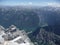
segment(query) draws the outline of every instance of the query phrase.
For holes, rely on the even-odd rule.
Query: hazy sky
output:
[[[60,0],[0,0],[0,5],[41,5],[54,4],[59,4],[60,2]]]

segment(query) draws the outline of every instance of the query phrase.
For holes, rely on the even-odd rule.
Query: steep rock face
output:
[[[6,7],[2,6],[4,7],[0,7],[0,25],[1,25],[7,28],[8,27],[12,24],[13,24],[20,28],[21,29],[28,29],[25,31],[30,31],[32,28],[32,30],[37,29],[35,28],[41,25],[45,25],[44,24],[48,23],[48,24],[53,26],[53,25],[57,26],[55,25],[59,26],[59,30],[60,28],[60,7],[50,7],[52,6],[39,7],[27,8],[29,7],[25,8],[25,6],[23,9],[22,5],[20,8],[20,6],[12,7]]]
[[[46,31],[46,29],[42,28],[39,27],[35,32],[33,32],[31,37],[33,42],[37,45],[60,45],[60,36],[57,35],[52,32]]]
[[[4,7],[0,8],[0,25],[1,25],[7,28],[8,27],[13,24],[20,28],[21,29],[27,29],[28,32],[28,29],[35,28],[38,26],[39,22],[39,18],[35,12],[34,12],[32,8],[31,10],[27,8],[28,9],[24,8],[18,7],[20,8],[16,7],[6,7],[2,8]]]

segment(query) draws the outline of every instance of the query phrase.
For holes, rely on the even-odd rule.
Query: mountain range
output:
[[[60,45],[60,7],[44,6],[44,7],[24,7],[24,6],[15,6],[15,7],[10,7],[10,6],[2,6],[2,7],[0,7],[0,25],[4,26],[5,28],[8,28],[10,25],[12,25],[12,24],[18,27],[19,29],[24,29],[26,32],[31,32],[31,33],[28,34],[28,36],[31,38],[31,40],[35,43],[35,45]],[[31,31],[32,31],[32,32]]]

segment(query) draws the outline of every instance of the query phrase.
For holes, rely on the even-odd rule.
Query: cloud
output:
[[[34,3],[30,2],[27,4],[31,5]]]
[[[60,3],[55,2],[53,3],[47,3],[47,5],[56,7],[60,7]]]
[[[20,5],[33,5],[33,3],[31,2],[21,2]]]

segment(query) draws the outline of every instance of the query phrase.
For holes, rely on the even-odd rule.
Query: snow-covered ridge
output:
[[[19,30],[16,26],[12,25],[8,28],[6,30],[4,27],[0,26],[0,45],[34,45],[31,41],[27,35],[27,33],[23,30]]]

